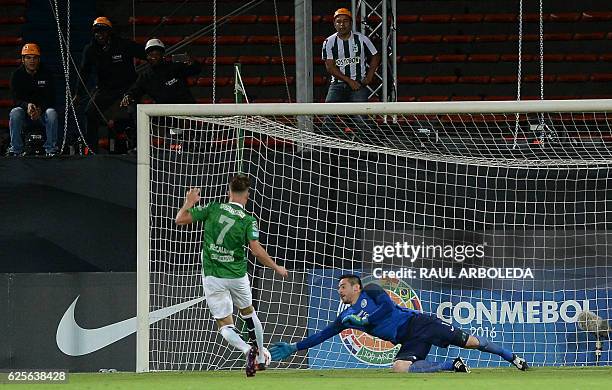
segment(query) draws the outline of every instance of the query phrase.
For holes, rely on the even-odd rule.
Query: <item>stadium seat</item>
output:
[[[0,89],[9,88],[9,80],[7,79],[0,79]]]
[[[183,40],[183,37],[179,36],[159,36],[158,39],[159,39],[167,46],[175,45]],[[146,36],[137,36],[134,40],[138,43],[144,45],[150,38]]]
[[[544,54],[544,62],[562,62],[566,59],[564,54]],[[539,62],[540,56],[538,55],[534,55],[532,59],[534,61]]]
[[[266,24],[276,24],[277,20],[277,17],[273,15],[260,15],[262,16],[258,16],[257,22],[259,23]],[[279,15],[278,18],[278,23],[281,24],[288,24],[292,23],[291,17],[287,15]]]
[[[523,77],[523,81],[526,82],[540,82],[540,75],[538,74],[532,74],[528,75],[524,75]],[[556,77],[555,75],[548,74],[544,74],[544,82],[548,83],[553,82],[555,81]]]
[[[213,17],[208,15],[204,15],[202,16],[194,16],[192,20],[192,23],[195,24],[211,24],[213,21]]]
[[[400,96],[399,98],[398,96],[398,101],[403,102],[412,102],[416,101],[416,97],[412,96]]]
[[[232,36],[227,35],[223,36],[217,36],[217,45],[241,45],[245,44],[247,40],[247,36]],[[194,42],[194,44],[211,45],[213,42],[213,36],[204,36],[197,38]]]
[[[21,65],[21,59],[19,58],[0,58],[0,67],[4,66],[11,67],[16,67]]]
[[[481,96],[475,95],[477,96],[452,96],[450,100],[453,101],[480,101],[483,99],[482,96]]]
[[[397,43],[400,44],[410,43],[411,37],[412,36],[404,35],[397,35],[396,38]]]
[[[526,22],[539,22],[540,18],[540,14],[538,13],[528,13],[523,15],[523,21]],[[544,13],[543,12],[542,17],[543,22],[547,22],[550,21],[550,14],[548,13]]]
[[[456,14],[452,15],[451,20],[454,23],[478,23],[483,21],[484,15],[482,14]]]
[[[284,85],[285,85],[285,78],[282,76],[267,76],[262,79],[261,84],[263,86]],[[288,75],[287,80],[287,84],[292,85],[294,81],[294,77]]]
[[[258,65],[262,65],[269,64],[270,62],[270,57],[268,56],[242,56],[238,57],[238,62],[242,64]]]
[[[425,83],[430,84],[452,84],[456,82],[458,78],[457,76],[427,76],[424,81]]]
[[[4,107],[8,108],[13,107],[14,104],[13,99],[0,99],[0,107]]]
[[[561,74],[556,77],[557,82],[585,82],[589,80],[589,75],[587,74]]]
[[[502,54],[499,59],[503,62],[518,62],[518,54]],[[533,61],[535,57],[534,55],[528,54],[523,53],[521,57],[522,57],[522,61],[529,62],[529,61]]]
[[[467,61],[470,62],[498,62],[500,59],[500,55],[496,54],[473,54],[468,56]]]
[[[134,17],[130,17],[128,20],[129,24],[142,25],[158,25],[161,21],[161,17],[157,16],[136,16]]]
[[[327,84],[327,78],[323,76],[319,75],[315,75],[314,77],[313,75],[313,84],[316,86],[323,86]]]
[[[26,22],[26,18],[23,16],[0,16],[0,25],[18,24],[22,24]]]
[[[444,35],[442,39],[443,42],[452,43],[469,43],[473,42],[475,38],[474,35]]]
[[[0,0],[0,6],[15,5],[25,6],[28,4],[28,0]]]
[[[242,77],[242,81],[245,86],[252,86],[259,85],[262,81],[262,77]]]
[[[223,104],[234,104],[235,102],[235,98],[231,98],[223,97],[225,98],[220,98],[218,101],[218,103]]]
[[[485,96],[483,100],[488,101],[503,101],[516,100],[516,97],[514,96],[502,95],[491,95],[489,96]]]
[[[217,64],[228,65],[232,65],[237,62],[238,62],[238,57],[234,56],[217,56],[216,59]],[[212,65],[213,63],[214,58],[212,57],[207,57],[204,62],[207,65]]]
[[[471,84],[486,84],[490,82],[490,76],[486,75],[482,76],[463,76],[459,77],[457,81],[460,83]]]
[[[449,14],[440,14],[438,15],[420,15],[418,19],[419,22],[426,23],[447,23],[451,21],[451,15]]]
[[[474,42],[502,42],[508,40],[508,35],[504,34],[483,34],[481,35],[476,35],[474,40],[476,41]]]
[[[187,85],[190,87],[197,85],[197,78],[195,77],[188,77],[186,80]]]
[[[485,22],[491,22],[496,23],[500,22],[509,23],[514,23],[517,19],[517,15],[512,13],[500,13],[498,14],[488,14],[484,15],[483,20]]]
[[[517,76],[515,75],[501,75],[499,76],[492,76],[490,80],[490,82],[494,84],[515,83],[517,82]]]
[[[414,23],[418,21],[418,15],[409,14],[406,14],[402,15],[398,15],[396,19],[397,23]]]
[[[436,56],[435,59],[436,62],[462,62],[466,61],[468,55],[464,54],[442,54]]]
[[[230,18],[229,23],[234,24],[254,24],[257,22],[258,16],[256,15],[238,15]]]
[[[601,61],[612,62],[612,53],[606,53],[608,54],[604,54],[600,55],[599,60]]]
[[[221,87],[234,84],[233,83],[233,78],[231,77],[217,77],[216,80],[216,85]],[[197,85],[202,87],[203,86],[212,86],[213,81],[212,77],[201,77],[197,79]]]
[[[277,36],[269,35],[253,35],[248,37],[247,42],[249,44],[265,44],[269,45],[274,44],[278,44],[278,38]]]
[[[429,102],[444,101],[448,101],[449,97],[448,96],[440,95],[425,95],[427,96],[423,96],[417,97],[417,101],[422,102]]]
[[[612,73],[593,73],[591,76],[591,81],[596,82],[608,82],[612,81]]]
[[[565,55],[565,61],[570,62],[595,62],[599,59],[598,55],[594,54],[569,54]],[[546,55],[545,58],[546,60]]]
[[[582,21],[611,21],[612,19],[612,12],[608,11],[586,11],[582,13]]]
[[[417,35],[415,36],[411,36],[410,38],[410,42],[415,43],[437,43],[441,41],[442,39],[442,35]]]
[[[402,56],[400,62],[403,63],[429,63],[433,62],[435,56],[431,55],[409,55],[407,56]]]
[[[18,46],[23,44],[23,38],[19,37],[5,36],[0,36],[0,46]]]
[[[424,82],[425,78],[424,76],[398,76],[398,83],[401,84],[420,84]]]
[[[550,16],[550,21],[559,22],[575,22],[581,19],[582,15],[582,13],[578,12],[569,12],[565,13],[551,13]]]
[[[606,33],[604,32],[594,32],[590,33],[575,33],[573,37],[574,40],[601,40],[606,38]]]
[[[211,104],[213,103],[212,98],[196,98],[196,102],[199,104]]]
[[[162,23],[166,25],[180,25],[191,24],[192,20],[193,20],[193,16],[164,16],[162,19]]]
[[[273,56],[275,57],[270,57],[270,63],[276,65],[280,65],[282,64],[284,59],[285,66],[286,65],[295,65],[296,61],[296,57],[294,56],[287,56],[283,57],[277,56]],[[318,62],[316,61],[321,59],[318,57],[314,59],[314,62]]]

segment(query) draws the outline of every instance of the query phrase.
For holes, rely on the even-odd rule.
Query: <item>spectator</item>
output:
[[[85,85],[90,74],[95,66],[97,74],[97,85],[86,110],[87,122],[87,144],[95,153],[98,149],[98,129],[100,120],[104,111],[120,100],[127,90],[136,80],[137,76],[134,64],[134,58],[146,59],[142,47],[133,41],[116,36],[112,31],[112,24],[107,17],[97,17],[93,23],[93,39],[84,49],[80,72],[83,78],[83,82],[78,84],[75,100],[83,95]]]
[[[162,104],[166,104],[195,103],[196,102],[187,84],[187,77],[199,74],[201,70],[201,64],[193,60],[189,55],[181,59],[185,62],[169,62],[164,59],[165,50],[165,46],[161,40],[157,39],[152,39],[147,42],[145,49],[146,58],[150,67],[141,73],[140,73],[137,81],[123,98],[121,105],[125,107],[131,103],[139,100],[143,95],[147,95],[153,99],[155,103]]]
[[[21,53],[22,65],[11,75],[10,84],[15,106],[10,113],[9,123],[11,143],[6,155],[15,156],[24,156],[24,149],[22,133],[25,125],[31,126],[37,122],[42,123],[46,131],[46,140],[44,144],[46,156],[51,157],[57,155],[57,146],[58,116],[56,111],[53,107],[55,103],[55,92],[53,78],[53,74],[42,65],[40,59],[41,52],[39,46],[33,43],[28,43],[23,46]]]
[[[340,8],[334,14],[334,26],[337,32],[326,39],[323,44],[322,51],[322,57],[325,62],[326,69],[332,77],[326,100],[326,102],[367,102],[369,93],[367,86],[373,82],[376,71],[380,63],[380,56],[377,50],[368,37],[358,32],[352,32],[352,14],[347,8]],[[366,68],[366,57],[370,58],[368,66]]]

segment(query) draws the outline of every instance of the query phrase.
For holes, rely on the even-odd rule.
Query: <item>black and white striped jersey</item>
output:
[[[352,32],[350,36],[347,40],[343,40],[337,36],[337,33],[330,36],[324,41],[322,49],[322,60],[333,59],[340,72],[354,80],[361,82],[365,77],[367,73],[366,66],[368,57],[375,55],[379,52],[368,37],[358,32]],[[332,75],[332,82],[336,80]]]

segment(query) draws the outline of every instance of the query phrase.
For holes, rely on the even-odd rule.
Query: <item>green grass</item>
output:
[[[436,390],[448,389],[457,390],[465,389],[474,390],[484,389],[519,390],[612,389],[612,367],[586,367],[582,368],[534,368],[527,372],[521,372],[513,368],[495,369],[474,369],[470,374],[448,373],[424,374],[395,374],[385,370],[270,370],[258,373],[255,378],[246,378],[242,371],[150,373],[145,374],[123,373],[80,373],[70,374],[68,384],[52,385],[47,384],[35,385],[28,384],[14,385],[1,385],[1,389],[77,389],[81,390],[94,389],[144,389],[173,389],[274,390],[323,390],[327,389],[340,390],[344,389],[359,390],[375,389],[380,390],[406,389],[411,390],[429,389]]]

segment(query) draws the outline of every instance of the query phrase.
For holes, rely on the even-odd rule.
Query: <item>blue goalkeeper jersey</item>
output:
[[[341,323],[345,317],[352,315],[356,315],[362,318],[368,318],[368,325],[364,326],[351,326],[351,328],[363,331],[373,336],[390,342],[394,344],[400,344],[406,332],[407,325],[411,318],[420,313],[417,311],[399,306],[394,303],[383,288],[375,284],[369,284],[364,288],[355,304],[347,308],[339,314],[335,321],[322,330],[308,337],[297,343],[297,349],[302,350],[310,348],[338,334],[343,330],[349,328]]]

